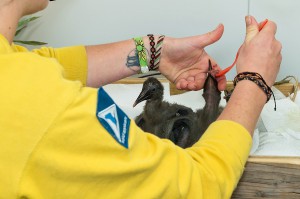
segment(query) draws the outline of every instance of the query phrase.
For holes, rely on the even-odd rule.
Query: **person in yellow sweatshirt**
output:
[[[127,40],[109,44],[89,46],[77,46],[54,49],[47,47],[31,51],[12,43],[19,19],[23,16],[37,12],[47,7],[49,0],[0,0],[0,123],[0,199],[24,198],[31,199],[55,199],[68,198],[77,199],[154,198],[208,198],[212,199],[230,198],[242,174],[252,142],[251,136],[260,113],[267,99],[265,92],[252,81],[248,80],[238,82],[228,104],[216,122],[212,124],[199,141],[190,148],[184,149],[175,146],[172,142],[141,131],[136,125],[113,101],[101,86],[131,75],[146,67],[143,61],[151,64],[151,36]],[[155,63],[159,62],[158,70],[180,89],[193,90],[202,89],[208,69],[208,59],[212,60],[213,65],[218,68],[217,62],[205,52],[204,48],[216,42],[222,35],[224,27],[220,25],[214,30],[206,34],[178,39],[157,35],[153,36],[156,46]],[[276,25],[271,19],[260,32],[258,22],[251,16],[246,16],[247,34],[237,61],[237,74],[247,71],[259,73],[269,87],[273,85],[280,67],[281,59],[281,43],[275,39]],[[226,80],[224,76],[219,78],[219,90],[225,90]],[[160,44],[159,39],[164,39]]]

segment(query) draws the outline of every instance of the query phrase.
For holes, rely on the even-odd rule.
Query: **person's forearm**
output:
[[[90,46],[86,46],[87,55],[88,59],[88,71],[87,86],[96,87],[102,86],[107,84],[121,79],[130,76],[139,72],[140,68],[138,57],[135,52],[136,48],[135,42],[132,38],[128,40],[114,43],[98,45]],[[150,52],[149,50],[150,46],[148,36],[143,37],[144,45],[148,53]],[[148,62],[149,60],[149,53],[148,55]]]
[[[245,127],[249,132],[252,136],[258,119],[261,112],[266,102],[267,98],[266,94],[254,83],[248,80],[245,80],[238,82],[235,88],[229,101],[221,115],[219,116],[218,120],[230,120],[238,123]]]

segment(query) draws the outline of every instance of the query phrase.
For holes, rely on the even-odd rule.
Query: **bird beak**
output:
[[[139,103],[145,100],[151,99],[150,98],[150,94],[149,89],[143,90],[145,89],[143,89],[137,98],[133,105],[134,108],[138,103]]]

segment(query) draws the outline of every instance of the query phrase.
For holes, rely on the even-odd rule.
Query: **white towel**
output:
[[[300,156],[300,105],[299,101],[295,102],[292,102],[289,97],[286,97],[282,94],[280,97],[279,91],[271,89],[274,91],[277,105],[277,111],[274,111],[274,101],[271,99],[265,106],[261,114],[261,118],[266,130],[259,132],[259,145],[257,149],[253,152],[253,155],[276,156]],[[255,142],[255,140],[252,141]],[[257,145],[257,143],[254,144]]]

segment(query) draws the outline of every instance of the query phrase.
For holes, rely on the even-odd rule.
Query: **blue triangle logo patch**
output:
[[[114,104],[104,110],[99,112],[98,115],[98,117],[105,121],[109,125],[113,132],[116,138],[120,141],[121,141],[120,132],[119,121],[118,121],[116,105]]]
[[[130,120],[128,116],[116,105],[109,95],[105,92],[103,88],[99,88],[98,93],[97,111],[96,115],[98,119],[101,124],[112,136],[116,141],[126,148],[128,148],[128,140],[129,132]]]

